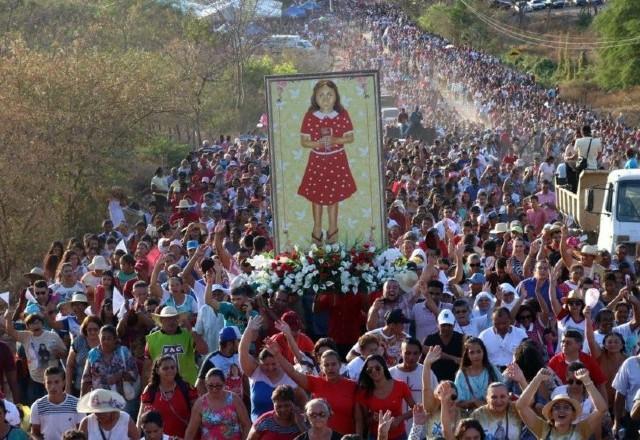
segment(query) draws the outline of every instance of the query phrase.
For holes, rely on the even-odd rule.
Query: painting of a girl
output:
[[[320,80],[315,84],[311,98],[311,104],[302,121],[300,142],[302,147],[311,150],[303,177],[297,193],[312,203],[313,225],[311,236],[313,243],[320,244],[324,241],[334,244],[338,239],[338,217],[339,203],[352,196],[357,190],[355,181],[352,175],[344,145],[354,143],[353,126],[347,110],[341,105],[339,90],[332,80]],[[324,236],[323,232],[322,221],[325,206],[328,214],[328,227]]]

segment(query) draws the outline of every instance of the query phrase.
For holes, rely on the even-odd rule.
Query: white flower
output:
[[[314,292],[316,292],[317,293],[319,289],[319,288],[318,284],[314,284],[313,287]]]
[[[334,243],[336,244],[333,244],[332,248],[333,252],[337,252],[340,251],[340,245],[338,243]]]
[[[327,253],[331,253],[332,249],[331,245],[326,245],[325,248],[325,252]]]
[[[343,285],[341,288],[342,293],[346,293],[350,290],[349,289],[348,287]]]

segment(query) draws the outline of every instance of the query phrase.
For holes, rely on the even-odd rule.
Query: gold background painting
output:
[[[277,252],[290,249],[294,244],[305,248],[311,244],[311,235],[313,222],[311,201],[297,194],[311,150],[301,146],[300,137],[303,118],[309,107],[314,85],[321,79],[329,79],[336,83],[343,107],[347,110],[354,128],[354,143],[344,145],[349,165],[358,189],[352,196],[339,203],[338,225],[339,229],[338,241],[349,246],[372,238],[377,247],[386,244],[386,225],[384,221],[384,194],[381,162],[382,154],[379,101],[378,73],[374,71],[364,72],[350,72],[310,75],[269,76],[265,78],[268,103],[269,133],[273,191],[272,196],[274,220],[274,233]],[[328,222],[327,210],[323,209],[323,229],[326,233]]]

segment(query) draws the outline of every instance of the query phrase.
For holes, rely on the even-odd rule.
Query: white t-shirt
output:
[[[402,371],[397,365],[389,369],[391,375],[394,380],[405,382],[411,391],[415,403],[422,403],[422,376],[424,368],[423,364],[417,364],[417,368],[411,372]],[[431,370],[430,375],[431,389],[434,391],[438,383],[437,377]],[[412,418],[405,421],[405,426],[406,432],[410,432],[412,424]],[[403,412],[409,411],[406,402],[403,401]]]
[[[53,293],[58,295],[62,301],[69,301],[74,293],[79,292],[85,293],[85,287],[81,282],[76,282],[73,286],[69,287],[64,286],[60,283],[54,283],[49,286]]]
[[[219,350],[219,332],[224,326],[224,316],[220,313],[216,313],[210,306],[205,304],[199,310],[194,328],[194,331],[198,334],[202,336],[207,344],[209,353]]]
[[[557,321],[558,333],[558,342],[562,341],[562,338],[565,332],[570,329],[578,331],[583,337],[583,344],[582,351],[585,353],[590,354],[588,343],[586,336],[586,320],[583,319],[581,322],[577,323],[569,316],[567,316]],[[556,353],[559,353],[561,350],[561,343],[559,343],[556,349]]]
[[[43,435],[44,440],[59,440],[63,435],[66,430],[74,429],[78,426],[85,415],[76,411],[78,400],[79,399],[71,395],[67,394],[64,401],[59,404],[54,404],[49,401],[48,396],[41,397],[34,402],[31,407],[30,423],[33,425],[39,425],[41,434]]]
[[[492,324],[490,315],[484,315],[486,316],[471,317],[469,323],[465,326],[461,326],[457,321],[454,327],[454,331],[462,334],[468,337],[477,337],[481,332],[490,327]]]
[[[351,360],[346,366],[348,377],[354,381],[358,381],[361,372],[365,361],[362,357],[358,356]]]
[[[635,397],[640,389],[640,357],[636,356],[632,356],[623,362],[612,382],[612,386],[616,391],[625,396],[626,403],[625,406],[627,411],[631,411]]]
[[[638,343],[640,339],[640,326],[634,330],[631,327],[631,323],[627,321],[627,323],[614,327],[612,331],[620,334],[623,338],[625,342],[625,351],[633,355],[637,355],[640,349],[640,347],[638,347]]]
[[[503,338],[495,332],[493,326],[481,332],[478,337],[483,341],[487,350],[489,361],[496,367],[506,366],[513,361],[513,355],[520,342],[528,337],[526,332],[522,329],[510,325],[509,330]]]

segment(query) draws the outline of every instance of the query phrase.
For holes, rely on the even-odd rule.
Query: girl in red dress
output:
[[[323,207],[327,207],[329,222],[326,238],[327,243],[336,243],[338,236],[338,204],[356,192],[356,185],[350,169],[344,146],[354,142],[353,127],[348,113],[340,103],[340,96],[336,84],[329,80],[320,80],[314,87],[310,106],[302,121],[301,134],[301,146],[311,150],[303,178],[297,192],[312,203],[313,223],[312,238],[314,243],[321,244],[323,239],[322,228]]]

